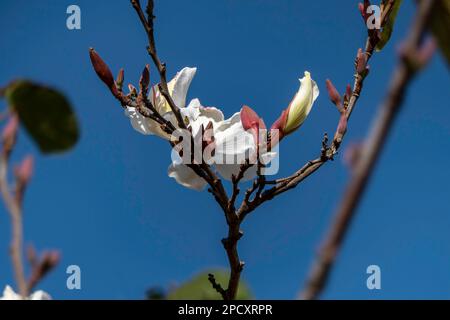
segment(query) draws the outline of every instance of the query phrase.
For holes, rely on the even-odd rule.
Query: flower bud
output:
[[[5,153],[6,151],[9,155],[9,153],[14,145],[16,140],[18,130],[19,122],[18,116],[16,114],[12,114],[12,115],[9,120],[5,127],[3,128],[2,135],[2,139]]]
[[[365,52],[364,54],[361,48],[359,48],[357,54],[356,65],[356,69],[358,74],[362,74],[364,73],[366,69],[367,59]]]
[[[301,84],[298,91],[289,105],[285,112],[283,112],[281,117],[274,124],[272,128],[276,129],[277,125],[281,130],[283,136],[290,134],[300,127],[303,123],[311,110],[314,102],[320,93],[317,85],[311,77],[309,72],[305,71],[305,76],[301,79],[299,79]],[[282,128],[278,126],[283,125]]]
[[[342,108],[341,99],[341,97],[337,90],[333,84],[328,78],[326,81],[326,85],[329,96],[331,101],[337,106],[339,111],[341,112]]]
[[[242,125],[245,131],[250,130],[254,138],[255,143],[259,145],[259,130],[262,129],[266,129],[265,123],[264,123],[263,119],[258,116],[256,112],[249,107],[245,105],[244,105],[241,110],[240,114],[241,120]]]
[[[95,71],[100,79],[104,82],[109,89],[114,93],[117,91],[112,73],[111,71],[107,65],[93,48],[90,48],[89,51],[90,59]]]
[[[244,105],[241,110],[240,114],[241,120],[242,125],[245,131],[246,130],[253,129],[258,127],[260,118],[259,117],[256,112],[249,107],[245,105]]]
[[[129,94],[130,96],[135,97],[137,96],[137,89],[131,84],[129,84],[128,87],[130,93]]]
[[[147,64],[144,69],[141,76],[139,84],[141,94],[147,94],[150,80],[149,67],[149,65]]]
[[[21,165],[20,163],[18,167],[16,167],[15,174],[19,183],[24,185],[28,183],[33,173],[33,165],[34,161],[33,156],[29,155],[22,160]]]
[[[116,86],[119,91],[122,91],[124,80],[124,69],[122,68],[120,69],[115,82]]]

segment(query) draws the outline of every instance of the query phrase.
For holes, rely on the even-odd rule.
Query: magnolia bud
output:
[[[116,79],[116,86],[119,91],[122,91],[124,80],[124,70],[122,67],[119,71],[119,72]]]
[[[241,110],[240,114],[242,126],[243,126],[244,130],[247,130],[257,128],[260,119],[256,112],[249,107],[245,105],[244,105]]]
[[[285,120],[281,120],[280,123],[285,123],[284,127],[280,129],[282,129],[284,135],[290,134],[300,127],[303,123],[311,110],[314,102],[319,94],[319,90],[317,85],[311,77],[309,72],[305,71],[305,76],[301,79],[299,79],[301,84],[299,89],[287,109],[287,112],[283,114],[286,118]]]
[[[4,128],[3,129],[2,135],[3,143],[11,144],[12,143],[13,144],[16,139],[17,133],[17,131],[19,127],[19,118],[16,114],[12,114],[8,122]]]
[[[365,52],[364,54],[361,48],[359,50],[358,48],[356,63],[356,69],[358,74],[363,74],[365,71],[366,70],[367,58]]]
[[[111,71],[107,65],[93,48],[90,48],[89,51],[90,59],[95,71],[100,79],[101,79],[114,94],[117,90],[115,84],[113,76]]]
[[[131,84],[129,84],[128,87],[130,93],[129,93],[132,97],[136,97],[137,95],[137,89]]]
[[[266,129],[266,127],[264,121],[258,116],[256,112],[249,107],[245,105],[242,108],[240,113],[242,126],[243,126],[244,130],[251,130],[254,140],[257,145],[259,145],[259,130],[262,129]]]
[[[33,173],[33,165],[34,161],[33,156],[29,155],[27,156],[26,156],[15,170],[15,174],[19,182],[24,185],[28,183]]]
[[[337,90],[333,84],[328,78],[326,81],[326,85],[329,96],[331,101],[337,106],[339,111],[341,112],[342,110],[341,97]]]
[[[145,95],[147,94],[150,80],[149,67],[148,63],[143,70],[139,83],[140,91],[140,93]]]

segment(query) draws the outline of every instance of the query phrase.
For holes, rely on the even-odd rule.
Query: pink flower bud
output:
[[[137,89],[131,84],[129,84],[128,87],[130,94],[131,95],[133,96],[137,96]]]
[[[89,51],[90,59],[95,71],[100,79],[105,83],[110,90],[114,92],[116,90],[114,79],[111,71],[107,65],[93,48],[90,48]]]
[[[119,71],[119,72],[116,79],[116,85],[120,91],[121,90],[122,90],[123,85],[124,81],[124,70],[122,67]]]
[[[240,113],[242,126],[243,126],[244,130],[251,130],[251,132],[254,138],[255,143],[259,145],[259,130],[262,129],[266,129],[266,127],[263,120],[258,116],[256,112],[249,107],[245,105],[242,108]]]
[[[244,105],[241,110],[240,117],[241,115],[241,122],[244,129],[245,130],[253,129],[258,127],[260,118],[259,117],[256,112],[249,107],[245,105]]]
[[[365,53],[364,54],[361,48],[359,49],[358,49],[356,62],[357,66],[356,65],[357,73],[360,74],[365,73],[367,61],[367,57]]]
[[[15,139],[17,134],[19,122],[18,116],[16,114],[12,114],[12,115],[9,120],[5,127],[3,128],[2,137],[3,141],[13,142]]]
[[[330,99],[338,108],[341,112],[342,105],[341,104],[341,97],[337,90],[333,84],[328,78],[326,81],[326,85],[327,89]]]
[[[150,80],[149,67],[149,65],[147,64],[144,69],[141,76],[139,84],[141,93],[143,94],[147,94],[148,89]]]
[[[33,173],[33,167],[34,161],[33,156],[29,155],[23,159],[21,163],[16,169],[16,176],[19,181],[23,184],[27,184],[31,178],[31,177]]]
[[[286,108],[285,110],[283,110],[279,118],[272,124],[271,129],[272,130],[276,130],[278,131],[278,135],[277,139],[280,140],[284,137],[284,134],[283,129],[285,126],[287,121],[288,111]]]

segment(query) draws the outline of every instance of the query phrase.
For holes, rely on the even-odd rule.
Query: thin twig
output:
[[[361,155],[356,165],[352,179],[347,187],[331,228],[326,236],[324,244],[314,264],[304,292],[301,297],[305,299],[316,299],[323,290],[343,240],[370,178],[380,153],[386,141],[395,119],[401,108],[405,92],[417,70],[413,61],[421,42],[422,37],[426,29],[434,1],[418,1],[418,10],[415,20],[405,44],[403,54],[394,72],[385,100],[381,105],[376,119]]]
[[[226,290],[218,283],[217,282],[213,274],[208,274],[208,279],[215,290],[221,295],[224,300],[226,300],[227,295],[226,294]]]
[[[12,227],[12,232],[11,255],[15,277],[20,295],[24,297],[28,296],[27,284],[25,275],[22,252],[23,234],[22,213],[21,206],[16,201],[14,196],[11,192],[11,190],[7,180],[8,164],[8,158],[3,151],[0,157],[0,191],[6,207],[11,219]]]
[[[328,147],[323,146],[319,157],[309,161],[295,173],[290,176],[276,180],[277,183],[271,188],[261,193],[260,196],[251,201],[244,201],[238,211],[238,216],[245,216],[265,202],[281,194],[294,188],[316,171],[327,162],[334,159],[334,156],[337,154],[345,136],[345,132],[339,132],[339,125],[338,125],[332,141]],[[349,120],[355,107],[363,88],[364,81],[367,74],[358,73],[356,62],[355,69],[354,81],[351,95],[344,111],[344,115],[347,121]],[[364,68],[368,64],[374,52],[379,39],[378,37],[374,36],[373,32],[369,32],[364,49],[362,54],[366,56]],[[391,7],[396,0],[390,0],[385,7],[385,10],[391,11]],[[380,25],[384,25],[389,16],[385,11]]]

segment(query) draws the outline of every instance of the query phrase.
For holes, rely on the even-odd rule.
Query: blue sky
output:
[[[71,153],[55,156],[40,156],[24,132],[15,153],[15,160],[29,152],[37,156],[36,171],[24,203],[26,242],[33,242],[38,249],[57,248],[63,253],[61,264],[39,287],[62,299],[95,298],[142,298],[149,286],[180,283],[208,267],[228,266],[220,240],[226,233],[225,221],[217,205],[208,193],[191,191],[176,184],[166,173],[170,160],[169,146],[158,138],[139,135],[131,128],[120,107],[96,77],[89,62],[88,48],[93,45],[115,71],[124,66],[126,82],[137,84],[140,72],[149,59],[145,50],[145,35],[128,1],[31,1],[19,0],[0,3],[0,84],[18,77],[31,78],[62,89],[70,99],[79,117],[82,132],[81,141]],[[272,124],[298,88],[298,78],[308,69],[321,88],[321,94],[303,127],[284,141],[281,147],[281,175],[287,175],[318,154],[323,133],[334,131],[339,117],[325,92],[325,79],[330,77],[341,90],[352,80],[354,54],[363,45],[366,34],[354,1],[247,0],[185,1],[156,1],[156,34],[160,56],[167,62],[169,76],[185,66],[197,66],[198,70],[188,97],[199,97],[204,105],[220,107],[228,117],[246,103]],[[346,240],[323,297],[329,299],[450,298],[450,218],[449,201],[450,111],[449,74],[442,57],[437,55],[427,68],[411,85],[406,101]],[[245,234],[240,243],[240,256],[247,263],[243,275],[257,298],[291,299],[303,285],[309,267],[350,175],[340,156],[294,190],[268,203],[249,216],[243,227]],[[396,48],[405,33],[413,14],[413,2],[404,1],[391,43],[371,60],[371,72],[350,123],[345,147],[365,136],[396,62]],[[13,282],[8,253],[9,221],[5,211],[0,209],[0,286]],[[65,268],[71,264],[80,265],[82,272],[82,290],[67,291]],[[366,267],[372,264],[380,265],[382,274],[382,290],[372,292],[366,288]],[[82,17],[82,30],[71,31],[66,28],[66,8],[71,4],[80,5]],[[152,80],[158,78],[152,69]]]

